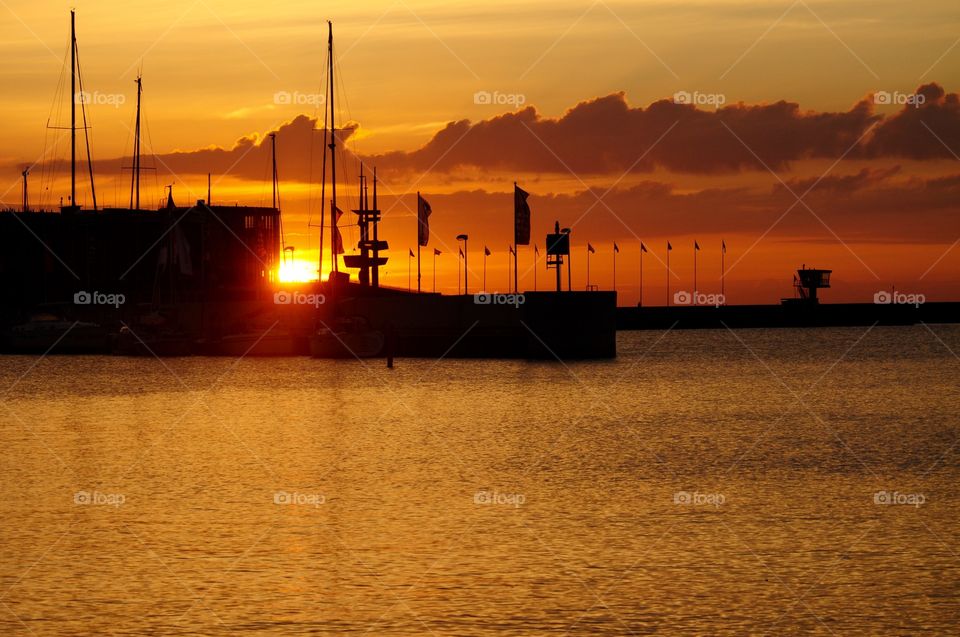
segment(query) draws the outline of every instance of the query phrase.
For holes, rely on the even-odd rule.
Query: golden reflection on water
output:
[[[904,634],[952,632],[957,612],[958,393],[960,329],[933,327],[799,331],[621,333],[617,361],[561,364],[512,361],[399,360],[393,372],[376,362],[217,359],[9,358],[0,359],[0,387],[10,387],[3,414],[0,579],[0,634],[398,634]]]

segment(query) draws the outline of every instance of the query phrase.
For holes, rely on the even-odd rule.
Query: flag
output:
[[[669,241],[668,240],[667,246],[667,250],[670,251],[672,250],[672,247]]]
[[[338,225],[339,220],[344,213],[338,207],[333,208],[335,212],[334,233],[334,256],[345,253],[344,252],[342,237]]]
[[[646,247],[642,241],[640,246],[641,252],[648,252],[647,248]]]
[[[430,204],[418,193],[418,241],[420,246],[424,246],[428,245],[429,235],[429,217],[432,211]]]
[[[437,256],[441,255],[441,251],[440,250],[435,248],[434,251],[434,255]]]
[[[725,254],[726,252],[726,248],[725,241],[722,240],[722,253]]]
[[[510,254],[515,254],[514,248],[511,244],[508,248]]]
[[[615,253],[619,253],[620,251],[618,246],[616,242],[614,242],[613,248]]]
[[[535,243],[534,247],[535,251],[535,256],[538,257],[540,256],[539,249],[537,245]]]
[[[484,246],[484,255],[487,256],[491,256],[491,252],[488,247]]]
[[[462,249],[460,249],[458,250],[459,254],[459,257],[462,258],[464,257],[464,254]]]
[[[413,249],[409,249],[409,257],[412,258],[415,256],[412,250]]]
[[[697,241],[695,239],[695,250],[700,250],[700,247]]]
[[[515,244],[520,245],[529,245],[530,239],[530,210],[527,199],[530,194],[515,185]]]
[[[589,253],[595,253],[595,250],[593,246],[589,243],[588,244],[587,248]]]

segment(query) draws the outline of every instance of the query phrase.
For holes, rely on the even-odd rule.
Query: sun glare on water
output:
[[[318,279],[317,262],[298,259],[289,259],[281,263],[278,272],[278,280],[281,282],[304,282],[315,281]]]

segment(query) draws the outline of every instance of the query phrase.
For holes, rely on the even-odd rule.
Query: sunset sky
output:
[[[213,203],[269,204],[269,152],[259,145],[269,131],[277,131],[286,240],[304,260],[316,260],[321,136],[314,130],[326,54],[326,19],[334,21],[338,70],[338,124],[346,125],[346,206],[353,207],[359,158],[382,173],[382,231],[391,246],[386,284],[407,286],[407,250],[415,247],[415,193],[420,190],[433,206],[431,245],[441,249],[439,282],[444,292],[456,291],[457,233],[470,233],[471,287],[479,288],[484,244],[495,253],[487,262],[488,289],[506,289],[514,180],[531,193],[534,241],[540,245],[556,220],[574,230],[574,287],[584,288],[587,241],[598,250],[591,258],[591,284],[612,286],[612,242],[618,242],[617,281],[621,304],[637,303],[639,240],[651,250],[644,258],[644,304],[665,302],[665,242],[671,241],[672,290],[692,289],[694,239],[700,242],[698,286],[702,292],[719,291],[721,239],[728,245],[726,288],[729,303],[772,302],[791,293],[792,272],[802,265],[834,268],[834,289],[823,295],[826,301],[870,301],[874,292],[894,286],[939,300],[960,297],[960,218],[960,37],[955,0],[914,3],[856,0],[809,1],[455,2],[261,2],[204,0],[63,2],[0,1],[0,84],[3,88],[0,201],[13,207],[20,200],[20,170],[39,161],[30,180],[31,204],[55,207],[68,194],[65,131],[46,128],[69,124],[69,101],[58,93],[58,82],[68,79],[69,8],[75,5],[84,87],[96,100],[89,110],[99,200],[109,206],[127,205],[129,173],[120,177],[132,144],[136,73],[143,72],[147,156],[143,198],[153,207],[169,183],[179,204],[206,196],[206,172],[213,172]],[[521,288],[533,288],[532,248],[520,251]],[[349,252],[358,235],[347,218],[342,223]],[[549,279],[541,264],[536,277],[541,288]],[[430,282],[432,259],[424,259],[424,280]],[[91,203],[85,179],[80,203]],[[474,97],[486,91],[494,104]],[[677,104],[688,94],[697,104]]]

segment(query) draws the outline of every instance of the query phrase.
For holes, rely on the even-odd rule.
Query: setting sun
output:
[[[317,263],[297,258],[291,258],[282,262],[279,267],[277,273],[279,282],[303,282],[316,281],[318,277]]]

